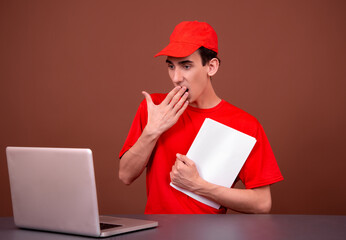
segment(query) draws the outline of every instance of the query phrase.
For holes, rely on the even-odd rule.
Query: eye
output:
[[[185,65],[182,67],[186,70],[190,69],[192,67],[189,65]]]
[[[168,64],[168,68],[169,70],[173,70],[174,69],[174,65],[170,64]]]

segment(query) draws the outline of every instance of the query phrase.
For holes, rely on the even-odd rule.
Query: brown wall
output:
[[[118,179],[118,155],[126,136],[138,105],[142,98],[141,91],[166,92],[172,87],[166,71],[165,58],[153,58],[154,54],[167,44],[169,36],[175,25],[183,20],[208,21],[218,33],[222,66],[214,80],[214,87],[221,97],[257,117],[265,129],[285,179],[272,187],[273,199],[273,213],[318,214],[346,214],[345,168],[346,104],[345,35],[346,1],[321,0],[269,1],[231,1],[227,0],[169,1],[60,1],[35,0],[25,1],[1,0],[0,5],[0,73],[0,216],[12,215],[5,151],[5,146],[89,147],[94,151],[96,177],[101,213],[113,214],[122,213],[142,213],[146,202],[144,174],[130,187],[123,186]]]

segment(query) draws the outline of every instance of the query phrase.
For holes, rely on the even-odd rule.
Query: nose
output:
[[[175,85],[179,85],[183,80],[183,76],[182,72],[178,69],[175,69],[172,75],[172,80]]]

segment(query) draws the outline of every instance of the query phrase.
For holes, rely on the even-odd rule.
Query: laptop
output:
[[[56,232],[97,237],[105,237],[140,230],[157,227],[159,223],[155,221],[127,218],[122,218],[110,216],[99,216],[92,152],[90,149],[65,148],[8,147],[6,149],[14,219],[16,226],[23,228]]]

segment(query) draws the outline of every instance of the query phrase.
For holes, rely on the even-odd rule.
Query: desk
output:
[[[325,239],[332,240],[337,239],[346,240],[346,216],[302,215],[259,215],[227,214],[225,215],[116,215],[123,217],[128,217],[155,220],[159,222],[159,227],[152,229],[129,233],[112,237],[105,239],[125,239],[129,240],[134,239],[167,240],[183,240],[187,239],[192,240],[196,239],[201,240],[228,239],[243,240],[262,239],[271,240],[278,239],[283,240],[287,239],[292,240]],[[12,218],[3,216],[0,220],[0,239],[9,240],[69,240],[92,239],[85,237],[20,229],[16,228]]]

